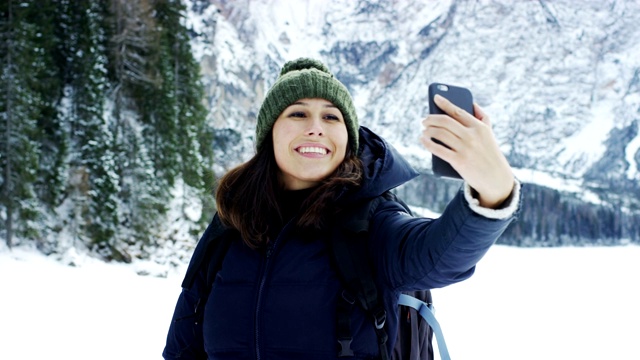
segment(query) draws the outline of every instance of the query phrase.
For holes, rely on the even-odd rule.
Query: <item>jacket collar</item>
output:
[[[360,142],[359,155],[364,165],[364,169],[363,180],[361,188],[354,192],[351,192],[342,197],[342,201],[354,201],[365,198],[372,198],[380,195],[420,175],[397,151],[393,146],[388,143],[382,138],[366,127],[360,125],[359,132]]]

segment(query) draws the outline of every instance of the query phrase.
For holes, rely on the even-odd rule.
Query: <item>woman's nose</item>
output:
[[[323,134],[322,119],[318,116],[314,116],[310,119],[309,124],[309,126],[306,132],[307,135],[313,135],[322,136]]]

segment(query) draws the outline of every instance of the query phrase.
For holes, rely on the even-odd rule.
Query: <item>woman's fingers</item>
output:
[[[513,175],[506,159],[500,150],[492,130],[489,116],[478,105],[474,103],[474,115],[468,113],[441,96],[437,96],[434,100],[439,107],[449,115],[429,115],[423,122],[424,129],[422,134],[421,141],[426,148],[435,155],[450,163],[467,182],[471,186],[478,192],[481,204],[487,206],[495,206],[509,194],[513,185]],[[436,139],[447,146],[437,142],[432,139]]]
[[[463,109],[457,106],[441,95],[437,94],[434,98],[434,101],[438,107],[450,116],[459,122],[464,126],[473,125],[473,121],[477,120],[474,116]]]

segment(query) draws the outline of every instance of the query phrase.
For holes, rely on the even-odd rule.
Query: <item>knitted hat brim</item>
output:
[[[359,144],[358,139],[358,121],[355,109],[349,92],[343,84],[335,79],[332,74],[313,68],[291,71],[281,75],[273,86],[268,92],[259,112],[258,123],[256,130],[256,145],[259,152],[265,139],[269,134],[276,120],[287,107],[299,100],[305,98],[320,98],[328,100],[340,110],[345,122],[349,139],[349,146],[357,154]]]

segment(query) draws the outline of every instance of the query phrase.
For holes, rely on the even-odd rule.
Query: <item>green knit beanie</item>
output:
[[[298,100],[305,98],[320,98],[328,100],[340,110],[343,116],[349,136],[349,145],[356,155],[359,147],[358,135],[359,123],[350,93],[344,85],[336,79],[327,67],[318,60],[307,58],[301,58],[288,62],[284,65],[275,83],[267,93],[259,111],[256,130],[256,147],[259,152],[265,139],[269,134],[276,120],[285,109]]]

